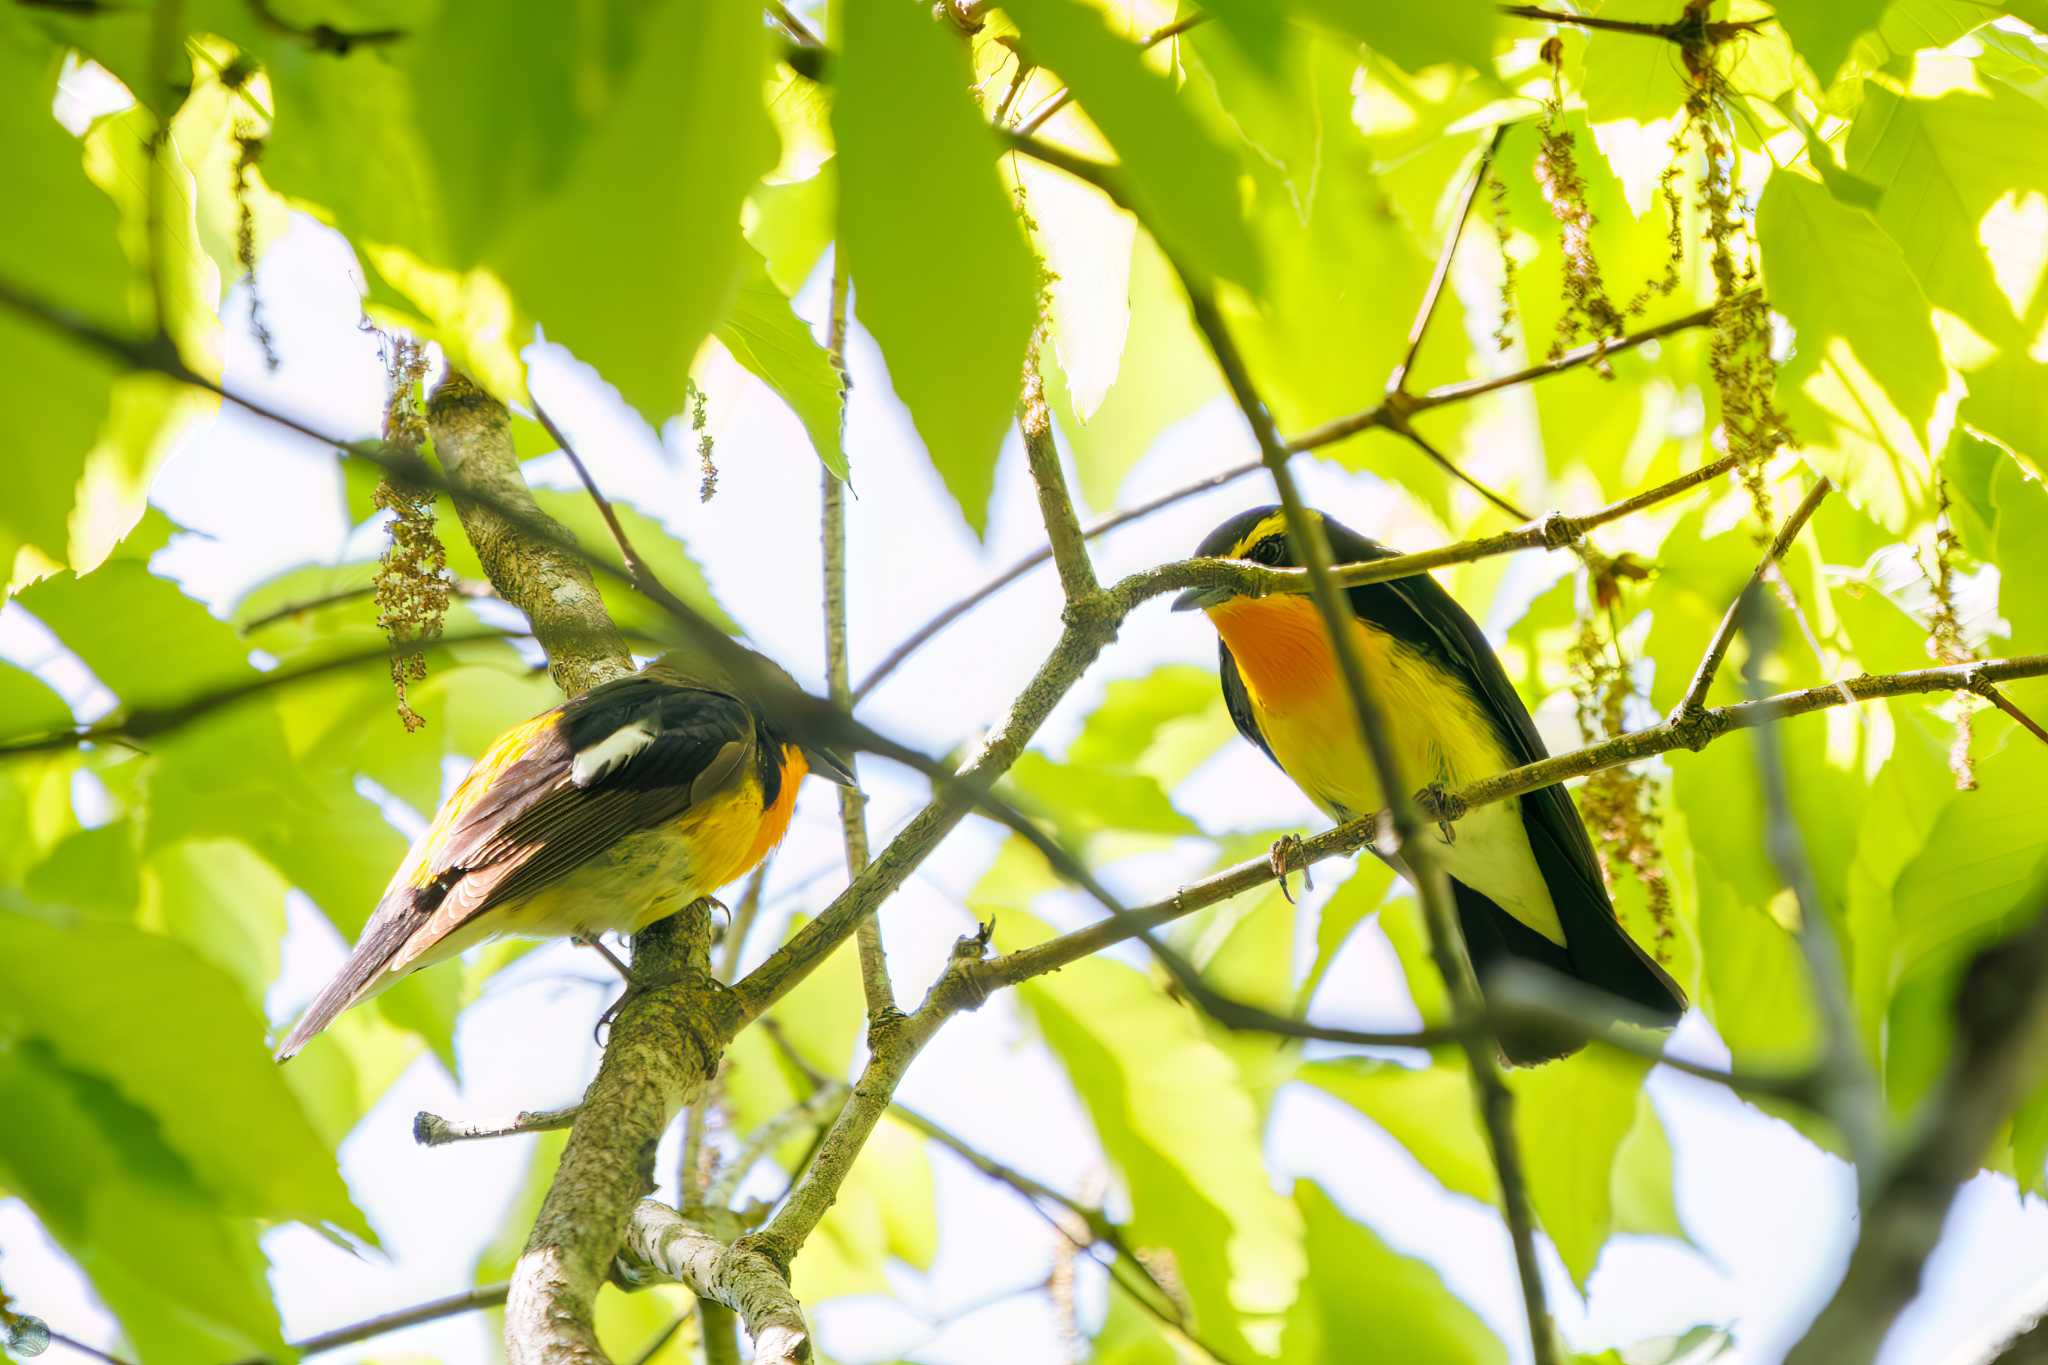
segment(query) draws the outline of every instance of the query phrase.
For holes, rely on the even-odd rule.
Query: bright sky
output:
[[[461,1289],[527,1163],[531,1138],[422,1150],[409,1137],[415,1110],[486,1120],[574,1100],[596,1066],[590,1025],[613,990],[583,956],[558,946],[522,959],[463,1019],[460,1086],[428,1058],[416,1063],[343,1147],[343,1169],[385,1248],[359,1258],[298,1227],[266,1238],[289,1337],[302,1336]],[[1678,1207],[1697,1250],[1632,1238],[1611,1244],[1583,1304],[1547,1247],[1550,1299],[1574,1344],[1600,1348],[1707,1322],[1733,1325],[1736,1362],[1774,1362],[1833,1283],[1854,1225],[1850,1172],[1789,1129],[1706,1084],[1659,1070],[1649,1085],[1675,1145]],[[710,385],[721,480],[715,502],[700,507],[688,432],[663,442],[601,385],[556,353],[536,363],[534,385],[607,489],[668,522],[756,643],[814,686],[821,676],[816,463],[796,422],[752,380],[722,370]],[[989,543],[976,545],[927,469],[870,341],[852,344],[850,588],[854,676],[937,609],[1041,542],[1035,505],[1015,443],[1002,462]],[[934,1147],[941,1239],[936,1270],[893,1274],[901,1302],[841,1300],[817,1308],[821,1344],[836,1360],[1038,1365],[1064,1358],[1045,1296],[991,1297],[1044,1281],[1053,1234],[1018,1198]],[[341,556],[347,537],[332,456],[233,411],[193,434],[159,479],[156,502],[191,530],[155,562],[219,613],[250,585],[290,565]],[[1523,1359],[1527,1354],[1508,1242],[1493,1211],[1442,1191],[1396,1144],[1335,1101],[1297,1085],[1282,1094],[1268,1137],[1276,1186],[1308,1174],[1395,1246],[1428,1257]],[[901,1096],[1008,1163],[1068,1191],[1084,1189],[1100,1164],[1073,1095],[1006,997],[949,1025],[909,1075]],[[353,259],[339,239],[302,218],[263,263],[260,288],[285,366],[271,376],[243,328],[229,327],[227,384],[340,433],[367,434],[384,386],[373,339],[360,333]],[[2048,1209],[2021,1204],[2009,1180],[1982,1177],[1967,1187],[1923,1298],[1893,1336],[1885,1365],[1970,1365],[2048,1296],[2039,1250],[2048,1240]],[[1057,586],[1046,571],[961,623],[897,674],[866,707],[863,718],[934,753],[953,748],[996,715],[1043,655],[1056,630]],[[970,824],[936,853],[882,917],[899,997],[918,998],[970,919],[962,903],[999,842],[988,827]],[[59,1330],[111,1348],[117,1335],[82,1278],[16,1201],[0,1201],[0,1256],[10,1294]],[[1300,795],[1248,747],[1234,743],[1177,795],[1209,828],[1320,824]],[[1145,609],[1040,737],[1057,751],[1108,680],[1172,659],[1212,665],[1214,641],[1204,620]],[[1368,925],[1342,955],[1318,1001],[1318,1018],[1396,1028],[1413,1020],[1386,938]],[[1104,577],[1185,555],[1211,525],[1269,492],[1252,479],[1154,517],[1096,546]],[[769,896],[814,911],[843,883],[831,788],[811,783],[770,880]],[[1231,410],[1201,412],[1163,439],[1126,483],[1133,500],[1245,460],[1251,445]],[[347,947],[312,908],[296,902],[272,1019],[289,1018],[340,960]],[[1299,460],[1307,494],[1352,525],[1400,543],[1410,530],[1385,487]],[[470,1314],[383,1338],[321,1359],[487,1358],[485,1318]],[[870,761],[863,769],[872,829],[885,838],[921,803],[919,785]],[[1193,846],[1118,867],[1118,888],[1151,899],[1200,870],[1205,854]],[[41,669],[84,699],[41,631],[11,606],[0,614],[0,655]],[[1702,1019],[1690,1017],[1673,1046],[1710,1063],[1726,1057]],[[1058,902],[1047,912],[1065,925],[1088,918],[1086,906]],[[1100,1313],[1103,1285],[1084,1284],[1083,1309]],[[822,302],[816,280],[799,305],[815,318]],[[534,474],[559,483],[565,471],[551,460]],[[656,1169],[674,1171],[673,1133]]]

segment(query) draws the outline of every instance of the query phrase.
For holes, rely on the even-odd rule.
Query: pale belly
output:
[[[1345,689],[1334,679],[1315,678],[1308,654],[1328,651],[1317,620],[1313,637],[1266,630],[1232,650],[1266,738],[1285,772],[1331,817],[1343,820],[1387,807]],[[1514,767],[1476,699],[1447,689],[1441,675],[1396,641],[1354,622],[1355,637],[1387,721],[1401,779],[1410,793],[1434,784],[1449,788]],[[1518,798],[1477,807],[1454,825],[1448,842],[1434,824],[1427,830],[1440,865],[1451,877],[1479,892],[1550,941],[1562,945],[1565,939],[1552,898],[1531,849]],[[1297,651],[1284,672],[1275,670],[1276,644],[1283,643]],[[1264,679],[1245,659],[1256,648],[1268,664]]]

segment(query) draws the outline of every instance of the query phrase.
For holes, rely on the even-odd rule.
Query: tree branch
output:
[[[1774,727],[1764,727],[1757,736],[1757,755],[1766,815],[1765,835],[1769,857],[1783,884],[1793,892],[1799,913],[1797,935],[1824,1033],[1818,1068],[1822,1109],[1842,1134],[1865,1198],[1880,1177],[1884,1155],[1884,1109],[1877,1080],[1862,1049],[1848,977],[1828,907],[1822,898],[1787,789],[1781,745]],[[1738,598],[1739,621],[1750,640],[1744,680],[1753,699],[1761,695],[1762,661],[1774,646],[1778,626],[1769,604],[1752,588],[1823,495],[1828,485],[1822,480],[1789,519],[1749,587]],[[1726,642],[1718,631],[1714,646],[1725,650]]]
[[[1136,46],[1141,51],[1147,50],[1204,22],[1209,16],[1198,11],[1183,16],[1152,31],[1141,38]],[[1032,117],[1019,125],[1017,131],[1020,136],[1030,136],[1036,132],[1073,98],[1071,87],[1062,86]]]
[[[612,625],[585,558],[550,539],[528,533],[528,526],[550,527],[562,538],[567,535],[538,508],[519,471],[504,406],[451,368],[428,401],[428,420],[436,452],[452,486],[457,513],[485,571],[499,595],[525,613],[548,657],[551,673],[565,694],[572,697],[633,671],[630,653]]]
[[[1676,709],[1676,713],[1683,716],[1696,714],[1704,708],[1706,698],[1738,627],[1766,576],[1779,562],[1833,486],[1828,479],[1822,477],[1810,489],[1782,526],[1761,560],[1727,609]]]
[[[1050,545],[1030,554],[947,608],[918,628],[878,663],[852,694],[856,702],[863,700],[908,658],[954,622],[1037,567],[1053,559]],[[1263,464],[1253,459],[1083,526],[1082,535],[1091,540],[1177,503],[1227,485],[1263,469]]]
[[[1860,1365],[1873,1359],[1900,1312],[1918,1294],[1924,1265],[1936,1246],[1958,1187],[1976,1173],[1999,1130],[2034,1083],[2048,1047],[2048,912],[2037,910],[2021,932],[1980,952],[1959,979],[1953,1005],[1958,1046],[1943,1080],[1924,1107],[1915,1134],[1883,1174],[1861,1216],[1861,1232],[1838,1289],[1787,1358],[1787,1365]]]
[[[509,1285],[500,1283],[467,1290],[367,1319],[290,1343],[291,1349],[302,1356],[326,1352],[420,1324],[467,1312],[497,1307],[505,1302]],[[243,1365],[258,1365],[254,1361]]]
[[[845,488],[830,469],[821,471],[822,503],[823,604],[828,695],[833,704],[851,713],[855,701],[850,684],[847,595]],[[898,1017],[879,919],[872,914],[859,923],[856,936],[869,1028]],[[865,798],[856,788],[836,788],[848,879],[858,876],[870,859],[870,849],[864,810]],[[827,355],[840,379],[842,438],[845,421],[845,395],[850,383],[844,357],[848,275],[836,257],[830,286]]]
[[[701,1300],[719,1304],[736,1312],[754,1345],[753,1365],[804,1365],[812,1359],[812,1347],[802,1308],[788,1286],[787,1270],[762,1251],[731,1241],[732,1227],[717,1230],[718,1211],[704,1210],[688,1218],[653,1200],[643,1200],[634,1207],[625,1229],[617,1266],[620,1278],[635,1286],[666,1280],[680,1282]]]
[[[1453,214],[1449,230],[1409,331],[1406,349],[1386,383],[1386,393],[1405,393],[1408,378],[1424,340],[1435,310],[1447,283],[1454,257],[1478,193],[1485,181],[1509,125],[1504,123],[1496,126],[1482,149]]]
[[[1531,4],[1501,4],[1496,7],[1505,15],[1579,27],[1591,30],[1663,39],[1685,46],[1718,44],[1739,35],[1754,33],[1769,20],[1729,21],[1707,21],[1707,4],[1687,3],[1682,19],[1664,24],[1585,16],[1547,9]]]

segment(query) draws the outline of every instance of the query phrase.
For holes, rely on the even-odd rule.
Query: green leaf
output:
[[[152,576],[144,564],[131,560],[115,560],[88,574],[51,579],[19,595],[21,604],[82,658],[95,676],[124,701],[180,702],[194,695],[243,681],[252,674],[245,649],[229,626],[210,617],[202,606],[184,595],[170,581]]]
[[[1427,5],[1384,4],[1373,0],[1308,0],[1303,7],[1308,15],[1362,42],[1408,72],[1448,62],[1460,62],[1490,76],[1493,68],[1493,50],[1499,16],[1497,6],[1488,0],[1447,0]]]
[[[713,0],[691,0],[655,8],[635,41],[640,55],[609,113],[551,196],[517,215],[505,245],[490,258],[518,301],[558,341],[598,368],[648,420],[657,422],[683,407],[690,368],[700,344],[726,313],[747,270],[739,213],[749,190],[774,161],[774,135],[761,101],[766,69],[766,28],[754,10]],[[492,27],[503,23],[496,8],[479,4]],[[564,262],[589,262],[591,269],[564,269]]]
[[[2048,140],[2048,107],[1996,80],[1933,100],[1904,98],[1870,82],[1847,141],[1847,169],[1881,189],[1876,215],[1932,301],[1960,315],[1989,341],[2023,351],[2032,332],[2031,312],[2040,228],[2018,215],[2016,202],[2048,191],[2048,174],[2034,158],[2010,156],[2007,149]],[[1865,280],[1857,295],[1879,302],[1888,297],[1884,280]]]
[[[1056,761],[1035,750],[1022,755],[1007,775],[1007,783],[1030,809],[1076,835],[1109,831],[1176,836],[1198,832],[1193,822],[1174,808],[1158,780],[1141,774],[1117,771],[1109,767]]]
[[[825,351],[791,307],[790,302],[770,278],[761,257],[749,249],[742,267],[741,282],[730,311],[713,334],[740,365],[758,377],[792,409],[804,426],[821,461],[838,479],[848,478],[848,465],[841,441],[843,418],[841,380]]]
[[[1113,506],[1124,479],[1169,427],[1195,413],[1225,392],[1215,363],[1193,327],[1185,297],[1158,247],[1142,233],[1133,242],[1128,285],[1129,322],[1114,380],[1090,412],[1071,375],[1058,368],[1044,375],[1061,431],[1073,453],[1083,496],[1090,506],[1105,510]]]
[[[1394,877],[1393,870],[1375,857],[1361,857],[1338,889],[1324,904],[1318,921],[1315,959],[1301,982],[1296,1001],[1296,1009],[1305,1009],[1338,953],[1359,925],[1384,903]]]
[[[1925,303],[1899,249],[1867,214],[1839,202],[1816,182],[1785,172],[1771,177],[1758,209],[1757,231],[1774,307],[1796,328],[1793,357],[1782,369],[1785,405],[1807,460],[1842,486],[1854,502],[1888,529],[1901,530],[1926,502],[1932,482],[1931,427],[1947,375]]]
[[[1977,531],[1965,525],[1965,545],[1980,558],[2001,567],[2000,612],[2008,623],[2014,653],[2038,653],[2048,649],[2048,600],[2028,586],[2048,581],[2038,575],[2048,574],[2048,488],[2008,452],[1965,433],[1958,433],[1946,453],[1943,468],[1958,496],[1974,515]],[[2025,692],[2044,685],[2037,682],[2012,684],[2007,691]]]
[[[1636,1119],[1615,1156],[1612,1201],[1615,1232],[1663,1237],[1682,1242],[1690,1241],[1677,1211],[1673,1189],[1672,1150],[1667,1130],[1646,1088],[1638,1090]]]
[[[1474,1096],[1463,1068],[1447,1063],[1418,1068],[1359,1057],[1312,1062],[1301,1069],[1302,1079],[1354,1108],[1397,1141],[1447,1190],[1490,1203],[1498,1202],[1498,1183],[1487,1147],[1474,1119]]]
[[[749,202],[754,210],[753,222],[746,228],[747,240],[764,259],[768,275],[785,295],[793,298],[808,280],[832,239],[837,189],[837,164],[829,160],[807,179],[786,183],[764,183],[756,188]]]
[[[70,1069],[103,1077],[160,1123],[163,1139],[229,1212],[253,1216],[333,1223],[365,1238],[371,1235],[338,1176],[331,1151],[316,1133],[264,1047],[265,1022],[227,974],[172,940],[101,920],[61,926],[15,913],[0,913],[0,1037],[17,1047],[39,1039]],[[191,1066],[205,1058],[208,1103],[191,1102]],[[148,1001],[149,1026],[135,1028],[135,1004]]]
[[[854,287],[856,312],[887,358],[892,386],[908,408],[934,466],[977,535],[985,531],[997,457],[1018,398],[1020,368],[1037,313],[1037,273],[995,169],[999,145],[968,92],[972,77],[963,46],[910,0],[876,0],[835,14],[842,27],[834,121],[841,181],[839,240]]]
[[[10,35],[0,33],[0,142],[9,147],[9,180],[15,203],[36,205],[35,211],[8,214],[0,225],[0,280],[52,306],[77,313],[90,324],[126,333],[129,271],[115,238],[116,211],[83,175],[80,145],[51,116],[58,53],[30,50]],[[0,587],[10,587],[68,561],[71,519],[84,466],[110,402],[114,371],[105,361],[49,323],[0,307],[0,405],[15,416],[14,443],[36,457],[12,461],[7,497],[0,499]],[[25,546],[36,553],[23,563],[15,558]]]
[[[1778,20],[1793,40],[1794,45],[1824,87],[1833,82],[1857,35],[1875,28],[1887,5],[1887,0],[1773,0]]]
[[[1136,1246],[1170,1250],[1201,1337],[1240,1357],[1253,1354],[1246,1335],[1265,1333],[1292,1300],[1305,1267],[1299,1214],[1269,1188],[1262,1156],[1257,1107],[1239,1085],[1234,1065],[1206,1039],[1198,1023],[1139,973],[1121,963],[1093,958],[1025,984],[1019,993],[1055,1056],[1061,1061],[1131,1199],[1130,1237]],[[1050,932],[1023,912],[1009,909],[1000,919],[1005,950]]]
[[[1510,1073],[1508,1080],[1517,1097],[1514,1110],[1532,1206],[1580,1290],[1584,1294],[1601,1251],[1615,1227],[1614,1194],[1619,1152],[1638,1118],[1638,1099],[1649,1062],[1600,1048],[1589,1048],[1561,1061]]]
[[[162,1122],[94,1069],[74,1065],[47,1042],[16,1037],[0,1040],[0,1108],[15,1120],[0,1126],[0,1182],[27,1202],[39,1223],[64,1246],[121,1324],[135,1355],[149,1360],[205,1361],[246,1358],[288,1359],[270,1294],[256,1223],[223,1204],[185,1155],[166,1142]],[[218,1135],[259,1163],[260,1133]],[[196,1114],[201,1108],[188,1097],[179,1102]],[[0,910],[0,927],[15,917]]]
[[[1236,173],[1231,157],[1209,137],[1166,79],[1145,67],[1139,48],[1109,33],[1100,12],[1071,0],[1006,0],[1005,7],[1018,23],[1031,58],[1056,72],[1074,92],[1083,109],[1116,149],[1142,221],[1159,236],[1170,254],[1203,272],[1255,288],[1262,274],[1256,249],[1240,215]]]
[[[1287,1365],[1310,1365],[1342,1358],[1369,1341],[1378,1358],[1413,1365],[1479,1365],[1508,1361],[1507,1349],[1472,1308],[1450,1291],[1438,1271],[1420,1259],[1397,1252],[1368,1227],[1349,1218],[1319,1186],[1305,1179],[1295,1186],[1295,1200],[1303,1218],[1306,1251],[1313,1269],[1287,1319],[1280,1358]]]

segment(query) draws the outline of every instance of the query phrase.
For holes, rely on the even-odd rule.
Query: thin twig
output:
[[[650,588],[656,585],[657,581],[635,548],[619,520],[611,503],[599,488],[593,476],[573,446],[539,401],[535,399],[532,404],[536,418],[569,461],[596,507],[620,551],[622,562],[636,587]]]
[[[1437,306],[1447,284],[1452,264],[1473,205],[1487,177],[1509,125],[1504,123],[1495,127],[1482,149],[1456,207],[1432,274],[1410,328],[1404,353],[1386,382],[1386,393],[1403,393]]]
[[[1204,22],[1208,17],[1206,13],[1197,11],[1181,17],[1146,34],[1136,45],[1139,51],[1147,50]],[[1020,135],[1029,136],[1037,132],[1046,122],[1071,101],[1073,94],[1070,87],[1062,86],[1032,117],[1020,124],[1017,130]]]
[[[1738,629],[1767,574],[1783,557],[1820,504],[1833,489],[1829,479],[1821,478],[1813,485],[1783,524],[1764,555],[1727,609],[1676,709],[1676,715],[1695,715],[1704,708],[1707,695]]]
[[[884,657],[853,692],[855,703],[864,699],[914,653],[958,619],[1053,557],[1049,544],[1022,559],[927,621]],[[1253,459],[1083,526],[1082,536],[1091,540],[1178,503],[1235,482],[1263,469],[1262,463]]]
[[[803,47],[817,49],[823,46],[822,40],[780,0],[763,0],[765,10],[789,35],[792,39]]]
[[[373,583],[287,603],[239,625],[238,632],[246,636],[267,627],[303,614],[372,597],[377,592]],[[471,600],[487,600],[496,598],[495,590],[487,583],[454,578],[448,585],[452,595]]]
[[[1756,33],[1767,20],[1731,21],[1706,21],[1706,5],[1700,5],[1695,16],[1692,6],[1687,5],[1687,17],[1668,23],[1641,22],[1587,16],[1552,10],[1529,4],[1501,4],[1496,7],[1505,15],[1579,27],[1591,30],[1655,38],[1682,44],[1702,43],[1717,44],[1739,35]]]
[[[464,1291],[370,1318],[290,1343],[291,1349],[303,1356],[329,1351],[413,1326],[467,1312],[498,1307],[505,1302],[509,1286],[505,1282]],[[252,1361],[243,1365],[259,1365]]]
[[[1988,700],[2036,738],[2048,744],[2048,730],[2019,707],[1996,686],[1986,682],[1971,689]]]
[[[850,683],[847,590],[847,556],[845,490],[843,482],[830,469],[821,470],[822,500],[821,521],[824,639],[829,700],[851,713],[854,702]],[[856,941],[869,1028],[881,1027],[901,1014],[895,1003],[879,918],[870,915],[856,928]],[[845,396],[849,381],[845,358],[846,311],[849,280],[843,263],[835,256],[829,300],[827,356],[840,378],[842,438],[845,424]],[[871,858],[863,796],[857,788],[837,787],[836,792],[848,877],[857,877]]]
[[[1848,975],[1829,910],[1822,897],[1789,796],[1781,743],[1774,727],[1764,726],[1757,735],[1756,750],[1766,818],[1765,836],[1769,857],[1783,884],[1793,892],[1798,911],[1797,933],[1823,1031],[1819,1063],[1822,1107],[1842,1135],[1866,1200],[1883,1176],[1885,1115],[1878,1081],[1862,1049]],[[1743,677],[1752,702],[1762,696],[1763,661],[1774,645],[1778,622],[1761,594],[1747,591],[1738,599],[1740,627],[1749,639]],[[1825,479],[1802,502],[1800,511],[1809,512],[1826,490]],[[1796,511],[1772,547],[1788,541],[1802,519]]]
[[[509,1122],[493,1125],[453,1121],[427,1111],[419,1111],[414,1118],[413,1137],[418,1144],[430,1147],[465,1141],[563,1129],[571,1126],[581,1106],[577,1104],[556,1109],[521,1111]]]

